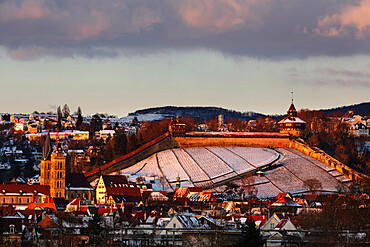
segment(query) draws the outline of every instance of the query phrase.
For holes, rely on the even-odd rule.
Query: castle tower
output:
[[[287,112],[287,117],[286,117],[278,123],[280,133],[288,133],[294,136],[300,136],[303,132],[304,131],[306,122],[301,119],[297,116],[297,112],[293,102],[293,98],[292,97],[292,102]]]
[[[43,150],[43,158],[41,162],[40,185],[50,185],[50,197],[65,197],[65,166],[66,158],[64,153],[59,144],[57,138],[56,146],[53,152],[51,152],[50,136],[48,133]]]

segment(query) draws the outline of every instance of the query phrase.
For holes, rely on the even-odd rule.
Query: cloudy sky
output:
[[[85,114],[104,112],[121,116],[140,108],[168,105],[189,106],[194,105],[223,107],[243,111],[255,111],[267,114],[283,114],[290,104],[290,92],[294,91],[296,108],[319,109],[370,101],[370,0],[153,0],[0,0],[0,112],[26,112],[55,110],[56,106],[67,103],[73,112],[80,105]]]

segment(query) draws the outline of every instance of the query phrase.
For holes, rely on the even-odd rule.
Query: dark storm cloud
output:
[[[370,0],[340,0],[336,1],[322,0],[191,0],[176,1],[172,0],[108,0],[104,1],[92,0],[2,0],[0,4],[0,45],[6,48],[9,55],[18,59],[32,59],[44,56],[68,57],[77,55],[110,57],[125,53],[145,53],[156,52],[167,49],[181,49],[204,48],[240,56],[244,55],[268,58],[301,57],[323,55],[335,56],[340,55],[368,54],[370,50]]]

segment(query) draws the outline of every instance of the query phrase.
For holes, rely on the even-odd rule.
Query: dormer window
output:
[[[10,234],[14,234],[15,232],[15,225],[11,224],[10,226],[9,224],[9,230]]]

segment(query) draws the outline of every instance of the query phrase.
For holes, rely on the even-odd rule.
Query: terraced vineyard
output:
[[[167,182],[166,188],[169,190],[174,190],[177,176],[179,176],[181,181],[181,186],[199,186],[205,188],[221,188],[225,182],[232,181],[237,185],[244,186],[245,182],[240,179],[244,174],[255,171],[258,169],[265,169],[263,177],[251,176],[248,183],[255,187],[255,190],[258,197],[264,198],[276,196],[279,192],[300,193],[304,193],[308,191],[305,181],[312,179],[317,179],[321,182],[322,188],[322,192],[329,192],[336,191],[339,186],[344,182],[349,182],[349,179],[329,166],[293,149],[285,148],[280,148],[276,150],[263,148],[241,147],[200,147],[198,148],[180,148],[162,151],[128,168],[121,170],[119,174],[126,174],[132,180],[138,176],[151,177],[156,177]]]

